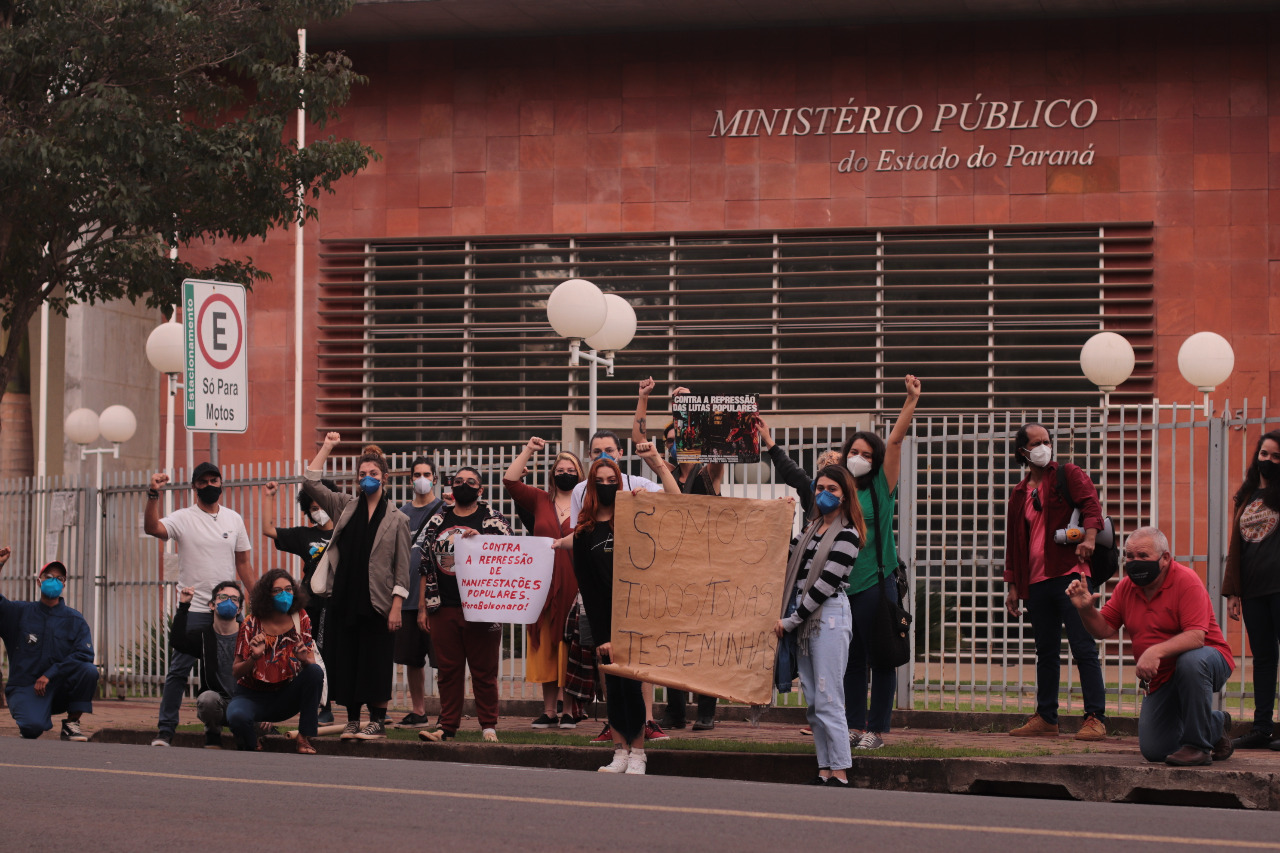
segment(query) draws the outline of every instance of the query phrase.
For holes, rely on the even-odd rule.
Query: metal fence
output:
[[[1142,525],[1158,525],[1169,538],[1175,559],[1204,576],[1226,637],[1240,657],[1248,651],[1241,623],[1227,620],[1220,593],[1229,524],[1230,493],[1240,484],[1259,436],[1278,420],[1267,416],[1264,403],[1209,415],[1197,406],[1141,406],[917,418],[904,457],[899,529],[915,592],[915,652],[912,664],[900,671],[898,706],[1032,712],[1035,707],[1035,651],[1029,620],[1010,617],[1004,609],[1004,527],[1008,495],[1024,474],[1012,460],[1014,436],[1023,422],[1040,422],[1053,434],[1057,460],[1076,463],[1093,474],[1106,513],[1112,517],[1119,536]],[[1131,654],[1123,630],[1118,638],[1100,645],[1110,713],[1136,713],[1140,703]],[[1251,667],[1239,665],[1222,695],[1224,706],[1240,713],[1252,708]],[[1069,646],[1065,643],[1060,696],[1065,713],[1082,713],[1082,697]]]
[[[1089,469],[1119,533],[1153,522],[1168,534],[1177,559],[1204,574],[1222,622],[1225,609],[1218,594],[1225,555],[1230,490],[1238,485],[1256,440],[1270,422],[1264,405],[1207,416],[1197,407],[1150,406],[917,417],[904,448],[899,501],[899,548],[908,565],[915,613],[914,661],[899,670],[898,706],[1031,712],[1034,708],[1034,648],[1029,623],[1008,617],[1003,608],[1004,517],[1008,494],[1023,475],[1011,458],[1014,434],[1023,422],[1040,421],[1054,435],[1057,458]],[[106,695],[159,697],[168,663],[167,629],[177,604],[177,554],[141,529],[149,472],[109,475],[101,485],[74,477],[13,480],[0,483],[0,540],[14,555],[0,573],[0,594],[19,600],[37,597],[35,574],[48,559],[62,559],[69,567],[68,601],[90,619]],[[295,499],[299,473],[292,465],[224,465],[224,505],[242,514],[253,546],[251,561],[255,573],[276,567],[300,570],[298,558],[278,552],[260,530],[269,499],[261,487],[272,479],[282,484],[274,505],[276,526],[303,524]],[[436,452],[440,478],[464,463],[479,468],[487,480],[486,496],[521,530],[513,504],[499,484],[519,445]],[[1140,700],[1123,636],[1101,648],[1111,713],[1134,713]],[[841,445],[856,423],[779,430],[774,438],[809,471],[822,451]],[[524,627],[504,626],[499,690],[505,698],[541,698],[540,686],[525,682]],[[741,497],[774,498],[788,493],[767,464],[732,466],[723,492]],[[1251,671],[1239,666],[1223,694],[1232,710],[1251,707]],[[410,500],[409,455],[391,456],[390,495],[395,502]],[[1078,680],[1065,642],[1062,693],[1064,713],[1081,708]],[[545,483],[558,446],[552,443],[532,460],[527,482]],[[165,495],[167,510],[191,501],[186,472],[177,471]],[[335,458],[326,473],[345,487],[354,482],[352,458]],[[1223,628],[1236,650],[1246,649],[1241,624],[1227,621]],[[396,667],[393,704],[407,703],[405,671]],[[628,445],[624,471],[644,474]],[[103,531],[101,559],[95,563],[98,523]]]

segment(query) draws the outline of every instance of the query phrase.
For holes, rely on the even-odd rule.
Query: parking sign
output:
[[[192,431],[243,433],[247,428],[247,324],[245,288],[238,284],[188,279],[183,282],[183,298],[186,345],[186,427]]]

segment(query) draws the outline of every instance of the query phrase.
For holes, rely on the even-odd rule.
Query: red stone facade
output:
[[[1218,400],[1280,396],[1280,228],[1280,193],[1280,14],[1224,17],[1111,19],[829,29],[606,35],[346,46],[358,69],[369,77],[331,132],[370,143],[383,157],[321,201],[321,221],[306,230],[306,330],[315,328],[321,239],[918,225],[1138,221],[1153,222],[1157,395],[1166,403],[1197,398],[1176,370],[1177,348],[1194,331],[1213,330],[1231,339],[1237,367]],[[293,234],[283,232],[246,251],[275,277],[250,295],[251,433],[221,440],[225,459],[275,462],[292,449]],[[851,106],[921,105],[925,120],[912,133],[711,136],[717,112]],[[965,130],[952,121],[930,131],[939,104],[977,103],[1097,102],[1097,119],[1086,127]],[[876,172],[879,150],[934,155],[944,148],[960,156],[958,169]],[[1093,150],[1091,165],[1003,165],[1014,144],[1029,150]],[[304,348],[304,453],[315,449],[315,345]],[[851,150],[872,155],[866,172],[841,172],[839,163]],[[1001,153],[995,167],[970,169],[963,162],[980,148]]]

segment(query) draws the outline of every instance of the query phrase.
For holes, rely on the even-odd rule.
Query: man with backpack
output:
[[[1105,525],[1096,489],[1087,472],[1075,465],[1055,462],[1050,434],[1041,424],[1029,423],[1020,428],[1014,442],[1014,458],[1028,472],[1010,494],[1006,523],[1005,562],[1003,578],[1007,585],[1005,608],[1015,618],[1022,614],[1018,603],[1025,600],[1035,639],[1037,697],[1035,714],[1023,725],[1010,731],[1014,737],[1057,737],[1062,635],[1064,624],[1079,673],[1085,716],[1075,739],[1089,742],[1106,738],[1105,688],[1097,646],[1065,591],[1072,580],[1084,579],[1094,590],[1101,582],[1093,565],[1099,532]],[[1073,513],[1078,514],[1078,527],[1071,528]]]

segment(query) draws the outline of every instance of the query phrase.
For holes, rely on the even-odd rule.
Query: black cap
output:
[[[211,473],[221,479],[222,476],[219,468],[215,465],[209,462],[205,461],[196,466],[192,474],[191,481],[194,485],[201,477]]]

